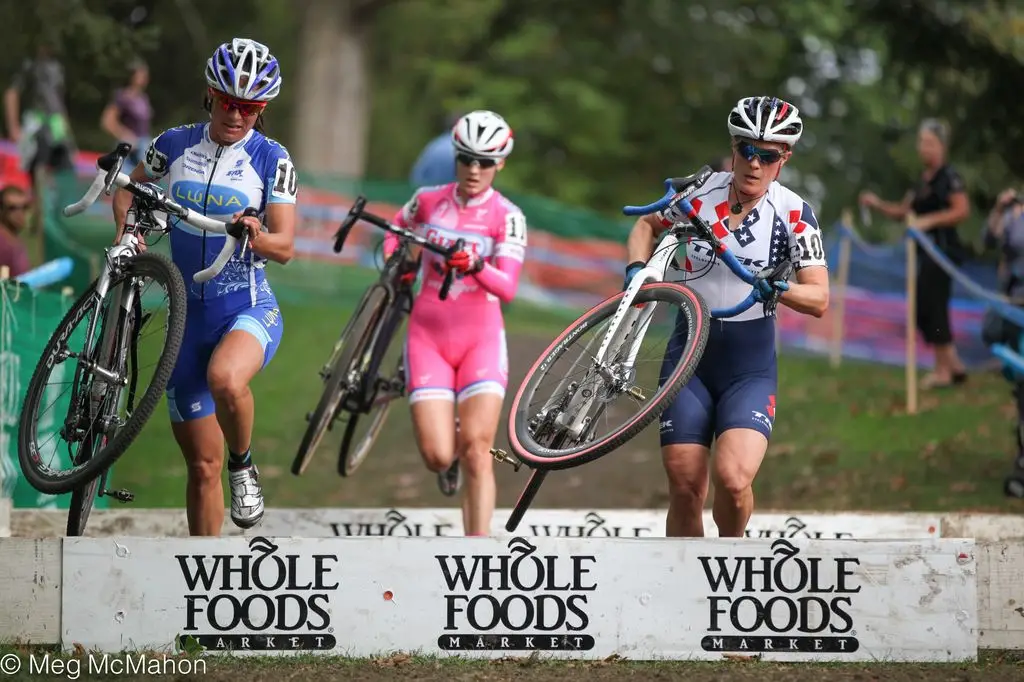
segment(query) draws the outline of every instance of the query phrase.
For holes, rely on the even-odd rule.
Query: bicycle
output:
[[[665,231],[653,254],[624,290],[591,308],[559,335],[538,358],[524,378],[512,402],[507,433],[512,453],[494,447],[490,452],[497,462],[510,464],[517,473],[524,463],[533,471],[505,526],[508,532],[515,531],[549,472],[572,468],[594,461],[631,440],[649,425],[692,377],[706,347],[710,326],[708,318],[729,318],[741,314],[763,299],[757,295],[757,281],[763,277],[750,271],[731,253],[686,198],[702,185],[713,171],[707,165],[693,175],[665,180],[667,191],[661,199],[646,206],[625,206],[623,214],[637,216],[655,213],[676,199],[691,223],[677,223]],[[648,399],[639,384],[634,362],[659,303],[681,312],[689,331],[677,366],[667,377],[659,376],[659,388],[639,413],[603,438],[593,440],[598,420],[615,399],[624,395],[641,402]],[[674,265],[677,248],[692,239],[705,242],[736,276],[753,287],[748,297],[730,308],[709,310],[703,297],[684,285],[665,281],[669,267]],[[572,381],[573,374],[553,373],[559,384],[536,413],[529,409],[529,401],[556,362],[587,329],[610,317],[610,327],[602,336],[588,343],[580,355],[589,359],[580,381]],[[793,268],[786,260],[780,274],[772,273],[773,280],[787,279]],[[774,315],[777,297],[764,302],[766,315]]]
[[[325,433],[343,413],[347,413],[346,426],[339,451],[338,474],[350,477],[365,459],[381,431],[394,401],[405,396],[405,380],[402,357],[391,376],[380,376],[380,369],[392,341],[412,308],[413,298],[412,284],[401,282],[411,243],[447,258],[465,246],[461,237],[449,248],[438,245],[365,210],[367,199],[361,195],[356,200],[335,235],[333,249],[335,253],[340,253],[353,226],[360,219],[398,236],[399,246],[387,261],[378,280],[367,289],[318,374],[325,385],[314,411],[307,415],[308,424],[291,469],[293,475],[299,476],[306,470]],[[439,299],[446,299],[455,274],[454,270],[448,270],[439,292]],[[362,438],[356,439],[356,425],[370,414],[370,427]]]
[[[219,274],[241,242],[241,253],[248,245],[248,234],[242,224],[219,222],[175,203],[155,183],[137,183],[121,170],[132,145],[120,142],[114,151],[97,160],[97,175],[82,198],[62,210],[69,217],[85,211],[103,193],[110,195],[115,188],[124,188],[133,195],[124,232],[117,244],[106,248],[101,274],[72,305],[50,338],[28,384],[20,418],[18,440],[19,463],[26,480],[42,494],[72,494],[66,532],[71,536],[82,535],[95,499],[108,495],[125,504],[135,499],[131,491],[107,489],[110,468],[129,447],[153,413],[165,389],[180,350],[185,326],[186,290],[180,271],[168,257],[139,247],[151,233],[167,234],[167,222],[154,215],[160,211],[200,229],[227,235],[224,246],[211,266],[193,275],[194,282],[204,283]],[[44,400],[53,406],[69,393],[66,414],[51,438],[39,442],[50,421],[40,419],[37,412]],[[142,332],[145,325],[163,315],[167,322],[161,349],[156,350],[146,343]],[[58,435],[66,441],[71,469],[57,469],[43,460],[43,454],[58,455],[58,444],[49,442]],[[143,305],[153,300],[144,282],[148,280],[166,292],[165,311],[143,312]],[[157,357],[151,381],[139,391],[140,354]],[[69,387],[53,399],[54,387],[48,381],[55,375],[60,379],[70,375]],[[75,359],[74,372],[68,372],[64,362]],[[73,445],[80,444],[77,455],[72,450]]]

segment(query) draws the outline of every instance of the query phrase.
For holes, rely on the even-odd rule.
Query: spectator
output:
[[[430,141],[421,152],[410,173],[409,182],[416,187],[433,186],[449,183],[456,182],[454,148],[452,144],[451,131],[457,121],[461,118],[460,114],[449,117],[447,130]]]
[[[118,142],[124,142],[132,145],[132,150],[126,162],[126,168],[133,168],[141,161],[149,144],[152,109],[146,90],[149,80],[148,66],[143,62],[137,61],[131,65],[126,86],[114,92],[112,98],[103,111],[100,119],[101,127]]]
[[[64,102],[65,79],[62,65],[53,55],[50,43],[39,44],[35,59],[26,59],[4,94],[5,117],[8,134],[11,140],[18,144],[23,169],[33,176],[37,167],[44,165],[52,171],[73,169],[73,148],[70,125]]]
[[[999,277],[1000,289],[1005,296],[1024,305],[1024,201],[1014,188],[1004,190],[1000,194],[987,219],[984,240],[986,248],[1000,248]]]
[[[998,248],[1000,252],[999,267],[999,283],[1001,292],[1016,305],[1024,307],[1024,203],[1015,189],[1007,189],[1000,194],[987,219],[984,240],[986,248]],[[1004,480],[1004,493],[1012,497],[1024,497],[1024,389],[1024,377],[1009,364],[1004,362],[1003,374],[1011,381],[1018,412],[1017,449],[1011,474]],[[988,345],[1003,344],[1019,353],[1024,352],[1023,337],[1024,329],[1001,315],[995,310],[988,310],[983,318],[982,341]]]
[[[941,252],[959,266],[967,254],[957,232],[957,225],[968,217],[970,209],[962,177],[946,161],[949,133],[946,125],[934,119],[926,119],[920,125],[917,144],[919,157],[924,167],[919,183],[898,202],[883,201],[871,191],[860,194],[860,204],[879,211],[893,220],[904,220],[910,212],[915,216],[914,227],[927,235]],[[945,387],[963,383],[967,379],[966,371],[953,342],[949,312],[952,284],[950,276],[926,253],[921,253],[917,280],[917,326],[925,341],[934,348],[935,370],[923,379],[922,387],[926,389]]]
[[[27,252],[19,237],[27,225],[27,215],[31,205],[29,198],[25,191],[15,186],[8,186],[0,191],[0,266],[7,266],[10,270],[9,275],[12,279],[31,269]]]

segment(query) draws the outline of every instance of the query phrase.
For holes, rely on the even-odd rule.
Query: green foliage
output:
[[[441,132],[450,113],[485,106],[506,115],[516,131],[516,149],[498,183],[509,192],[543,195],[620,218],[619,206],[656,197],[664,177],[688,173],[729,152],[725,120],[728,109],[741,96],[771,92],[790,99],[803,109],[808,132],[781,178],[816,204],[826,225],[865,188],[892,198],[901,197],[920,172],[914,145],[917,122],[924,116],[942,116],[954,127],[952,159],[966,178],[979,215],[1013,174],[1024,175],[1024,132],[1015,104],[1024,73],[1024,14],[1017,3],[1000,0],[795,0],[785,3],[744,0],[376,0],[354,20],[369,21],[372,116],[368,177],[403,180],[424,143]],[[299,107],[293,97],[303,64],[297,63],[298,31],[305,5],[284,0],[242,0],[202,3],[197,0],[41,0],[0,3],[0,21],[24,30],[10,31],[0,61],[0,76],[8,77],[43,33],[57,41],[66,66],[75,134],[84,149],[110,145],[97,120],[111,90],[123,80],[125,60],[135,52],[150,61],[157,129],[202,118],[203,66],[214,45],[239,34],[269,43],[282,61],[285,83],[282,96],[267,112],[268,131],[287,145]],[[141,7],[149,13],[137,25],[128,20]],[[338,2],[338,12],[348,11],[355,1]]]

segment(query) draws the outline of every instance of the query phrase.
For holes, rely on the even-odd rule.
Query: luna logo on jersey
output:
[[[772,543],[770,556],[698,557],[711,592],[708,598],[708,627],[700,645],[707,651],[758,653],[776,651],[811,653],[854,653],[859,647],[853,617],[853,596],[861,591],[855,572],[860,560],[853,557],[819,557],[801,556],[799,548],[787,540],[781,539]]]
[[[186,589],[184,597],[185,624],[179,639],[183,647],[190,638],[209,650],[332,650],[336,644],[331,621],[330,595],[340,587],[336,575],[338,557],[333,554],[278,554],[279,547],[269,539],[258,536],[249,541],[249,554],[206,554],[176,555]]]
[[[508,552],[499,554],[457,555],[435,555],[446,586],[443,632],[437,640],[441,650],[492,650],[511,651],[592,650],[595,644],[593,636],[586,633],[590,625],[589,597],[597,588],[596,578],[591,574],[597,561],[594,555],[537,555],[537,548],[523,537],[514,537],[508,543]]]

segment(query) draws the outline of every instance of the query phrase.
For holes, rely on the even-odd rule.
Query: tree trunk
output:
[[[297,87],[294,144],[295,164],[301,171],[361,178],[365,168],[370,106],[368,38],[368,23],[365,16],[357,12],[360,3],[355,0],[307,0],[303,9],[304,14],[300,38],[299,63],[294,71]]]

